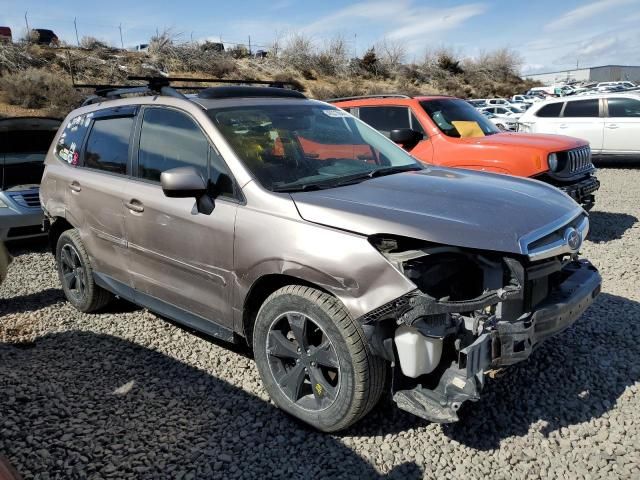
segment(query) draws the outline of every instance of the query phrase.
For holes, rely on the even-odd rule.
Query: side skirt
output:
[[[94,272],[94,279],[97,285],[111,292],[115,295],[140,306],[144,307],[157,314],[163,316],[180,324],[216,338],[229,342],[236,343],[237,339],[233,331],[214,322],[180,308],[150,295],[137,291],[129,286],[109,276],[100,273]]]

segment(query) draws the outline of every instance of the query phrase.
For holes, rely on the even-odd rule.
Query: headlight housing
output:
[[[0,208],[8,208],[8,206],[2,199],[1,197],[0,199]]]
[[[558,171],[559,164],[558,159],[558,157],[556,153],[550,153],[548,157],[548,165],[550,170],[554,172]]]

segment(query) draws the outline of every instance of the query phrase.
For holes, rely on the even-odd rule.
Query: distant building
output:
[[[628,80],[636,83],[640,82],[640,66],[605,65],[601,66],[566,70],[560,71],[524,75],[525,78],[536,80],[547,86],[570,81],[591,82],[600,82]]]

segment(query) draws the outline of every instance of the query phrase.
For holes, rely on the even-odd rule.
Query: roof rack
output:
[[[121,98],[125,95],[161,95],[184,99],[188,98],[178,90],[201,91],[200,98],[227,98],[233,96],[242,96],[242,92],[251,94],[249,96],[281,96],[303,98],[307,98],[295,89],[297,85],[293,82],[281,81],[225,79],[211,78],[165,77],[137,76],[130,76],[126,78],[131,81],[144,81],[147,85],[114,85],[92,84],[74,84],[74,87],[79,89],[84,88],[94,90],[94,94],[90,96],[83,102],[82,106],[109,100]],[[231,87],[225,87],[226,93],[216,95],[212,90],[218,90],[207,86],[192,84],[197,83],[241,85],[264,85],[271,88],[266,89],[262,95],[257,94],[258,87],[251,88],[251,92],[249,92],[250,87],[243,87],[243,90]],[[191,82],[191,85],[171,85],[175,82]],[[281,90],[282,94],[276,95],[277,89]]]
[[[334,98],[323,100],[329,103],[341,101],[346,101],[362,99],[373,98],[401,98],[408,99],[413,97],[407,95],[401,94],[373,94],[369,95],[365,95],[346,97]]]

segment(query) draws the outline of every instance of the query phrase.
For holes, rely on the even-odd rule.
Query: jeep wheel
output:
[[[364,338],[362,330],[352,319],[338,300],[327,294],[312,288],[296,285],[290,285],[280,289],[269,296],[258,312],[253,333],[253,344],[256,363],[265,388],[276,405],[290,414],[323,431],[335,431],[346,428],[367,414],[379,400],[384,384],[386,368],[384,360],[372,354]]]
[[[105,306],[111,299],[111,294],[95,284],[89,258],[79,234],[76,229],[64,231],[58,239],[56,250],[56,262],[60,281],[67,300],[77,309],[83,312],[92,312]]]

